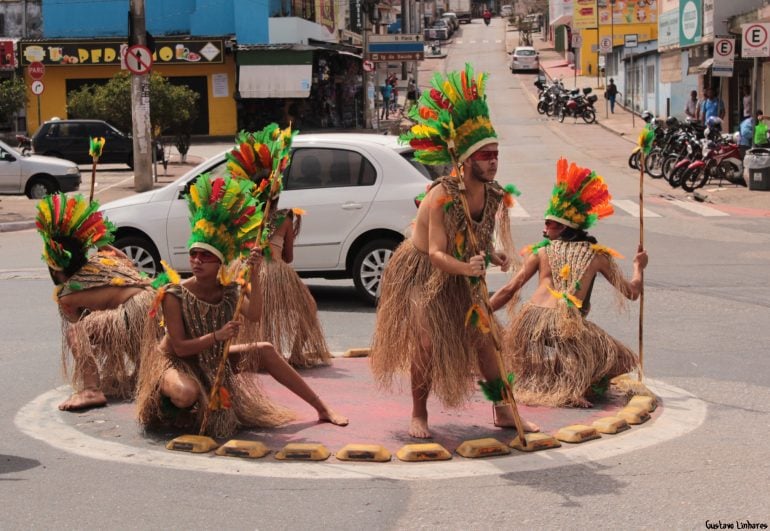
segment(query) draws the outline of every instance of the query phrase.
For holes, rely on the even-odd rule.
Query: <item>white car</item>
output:
[[[81,181],[81,175],[77,165],[72,162],[53,157],[37,155],[23,154],[0,140],[0,194],[24,194],[33,199],[40,199],[49,193],[74,191],[79,188]]]
[[[338,133],[299,135],[294,139],[291,163],[284,174],[284,188],[279,201],[281,207],[299,207],[306,211],[300,234],[296,241],[293,266],[301,277],[352,278],[360,294],[371,303],[375,301],[382,271],[393,250],[404,238],[417,212],[415,199],[427,186],[440,169],[426,167],[413,159],[413,151],[409,146],[401,145],[395,136]],[[175,270],[189,272],[187,241],[190,235],[187,204],[183,197],[192,182],[201,174],[208,171],[213,177],[226,174],[224,152],[205,162],[165,187],[105,204],[101,209],[117,227],[116,244],[143,270],[154,276],[159,270],[159,259],[165,259]]]
[[[539,70],[539,54],[535,48],[530,46],[521,46],[515,48],[511,55],[510,69],[512,73],[521,70]]]

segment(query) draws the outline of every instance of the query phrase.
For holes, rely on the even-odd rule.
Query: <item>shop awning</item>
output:
[[[237,61],[239,66],[238,79],[238,91],[241,98],[305,98],[309,96],[312,83],[312,68],[313,56],[311,50],[267,49],[239,51]]]
[[[713,58],[708,58],[701,63],[695,66],[688,66],[688,74],[705,74],[712,65],[714,60]]]

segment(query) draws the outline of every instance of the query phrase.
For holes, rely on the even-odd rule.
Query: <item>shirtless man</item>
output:
[[[570,187],[574,190],[587,189],[588,180],[600,180],[593,183],[594,191],[603,188],[603,193],[591,193],[593,210],[581,211],[581,204],[562,194],[550,203],[567,206],[559,213],[553,206],[547,211],[544,232],[545,239],[533,247],[523,266],[513,278],[490,299],[494,311],[508,303],[534,275],[538,274],[538,286],[530,300],[514,315],[506,333],[504,352],[516,375],[516,399],[531,405],[589,407],[593,386],[604,386],[607,380],[633,369],[638,363],[635,354],[586,318],[589,310],[591,293],[597,274],[602,274],[626,299],[637,300],[642,290],[642,273],[648,262],[647,252],[640,246],[634,259],[633,277],[628,281],[613,259],[614,252],[600,244],[584,231],[591,224],[590,217],[594,212],[593,221],[610,214],[611,210],[602,210],[609,200],[609,194],[600,178],[586,169],[583,173],[585,180]],[[566,160],[559,163],[566,171]]]

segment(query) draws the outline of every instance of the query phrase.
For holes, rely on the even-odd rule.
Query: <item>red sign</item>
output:
[[[14,45],[13,41],[7,40],[9,41],[0,41],[0,70],[10,70],[15,69],[16,65],[16,57],[14,49]]]
[[[363,70],[366,72],[371,72],[373,71],[375,67],[373,62],[369,60],[364,60],[362,64]]]
[[[44,77],[45,71],[45,67],[43,63],[39,62],[33,62],[28,66],[28,70],[30,77],[34,80],[40,80]]]

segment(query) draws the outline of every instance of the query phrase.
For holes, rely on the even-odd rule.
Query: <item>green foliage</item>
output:
[[[21,110],[24,106],[26,102],[26,89],[23,79],[19,78],[4,80],[0,80],[0,123],[5,123],[11,120],[14,114]]]
[[[131,95],[131,75],[125,72],[119,72],[103,86],[87,85],[76,91],[71,91],[68,95],[68,118],[86,118],[106,120],[125,132],[130,132],[132,128]],[[187,87],[171,85],[167,78],[153,72],[150,77],[150,105],[151,123],[154,136],[161,134],[179,134],[187,132],[198,115],[197,105],[199,94]]]

